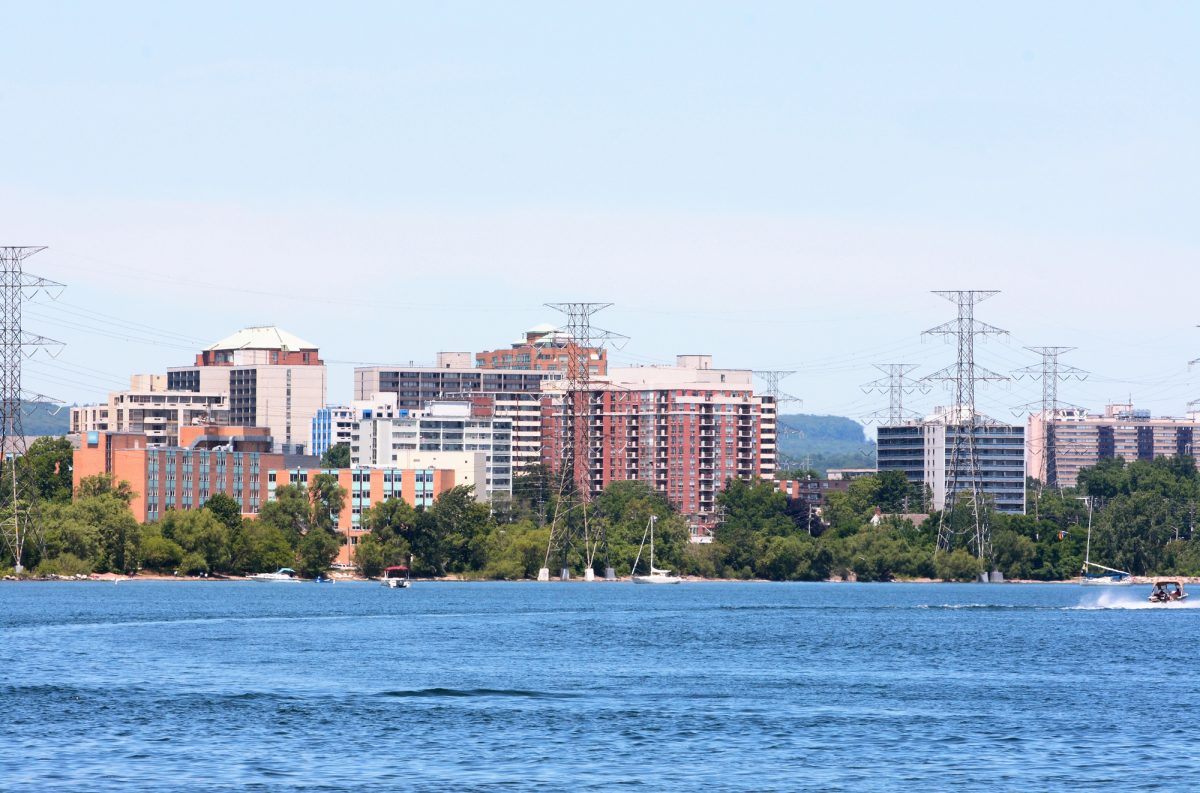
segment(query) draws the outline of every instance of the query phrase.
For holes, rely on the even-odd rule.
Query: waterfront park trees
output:
[[[820,507],[787,498],[771,481],[730,480],[717,498],[719,519],[712,544],[689,544],[687,521],[647,482],[614,482],[589,505],[590,527],[607,535],[609,560],[622,576],[629,572],[650,515],[656,515],[656,559],[661,566],[694,576],[817,581],[832,577],[880,580],[931,578],[970,580],[984,567],[967,548],[936,551],[936,512],[922,523],[909,516],[926,495],[893,472],[856,479],[845,493],[831,494]],[[347,496],[332,474],[315,474],[306,486],[280,485],[255,519],[242,520],[238,501],[216,494],[198,510],[165,511],[158,521],[139,526],[127,506],[136,495],[130,485],[103,474],[83,479],[72,494],[64,474],[65,446],[56,439],[42,439],[18,462],[37,482],[40,540],[27,548],[26,565],[36,573],[137,572],[140,568],[166,573],[253,573],[293,566],[312,576],[326,572],[343,539],[335,528]],[[1128,463],[1116,458],[1082,471],[1075,489],[1046,489],[1031,483],[1027,515],[991,514],[992,545],[985,569],[998,570],[1010,579],[1061,580],[1078,574],[1085,552],[1088,498],[1093,508],[1092,558],[1136,574],[1200,575],[1200,539],[1193,530],[1200,501],[1200,477],[1190,456]],[[546,470],[535,469],[519,479],[509,506],[493,512],[465,486],[445,492],[429,508],[416,508],[397,498],[378,503],[362,514],[363,535],[352,556],[362,572],[370,574],[414,556],[414,573],[517,580],[537,575],[549,538],[541,517],[553,509],[556,495]],[[568,562],[581,575],[583,554],[573,553]],[[0,570],[12,567],[12,558],[0,557]]]

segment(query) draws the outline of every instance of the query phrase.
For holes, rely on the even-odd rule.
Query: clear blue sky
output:
[[[871,363],[912,362],[928,373],[952,361],[953,349],[919,335],[953,314],[929,289],[1000,289],[978,316],[1013,332],[1011,344],[988,344],[979,359],[998,371],[1033,363],[1022,345],[1077,345],[1069,360],[1096,376],[1061,387],[1063,397],[1094,409],[1128,395],[1158,413],[1179,414],[1200,388],[1186,361],[1200,356],[1196,207],[1200,130],[1200,6],[1190,3],[346,3],[75,4],[1,3],[0,94],[9,117],[1,129],[0,239],[49,245],[27,268],[70,284],[61,303],[29,306],[27,327],[69,343],[59,361],[34,361],[25,373],[31,387],[73,402],[98,399],[130,374],[189,362],[193,350],[248,324],[275,323],[317,343],[334,362],[430,360],[438,349],[476,350],[508,343],[525,327],[555,319],[543,301],[590,300],[615,302],[596,322],[632,337],[617,362],[666,362],[678,352],[712,352],[718,365],[800,370],[785,383],[809,411],[861,415],[885,403],[856,387],[875,376]],[[1036,383],[985,392],[981,404],[999,419],[1040,392]],[[350,365],[331,368],[331,399],[350,396]],[[913,401],[920,408],[946,401],[936,392]]]

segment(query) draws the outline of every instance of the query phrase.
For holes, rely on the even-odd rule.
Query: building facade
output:
[[[482,482],[476,480],[476,497],[484,501],[501,494],[511,495],[513,474],[512,423],[510,419],[477,414],[470,402],[429,402],[426,408],[411,415],[388,418],[364,418],[353,433],[350,447],[352,467],[373,468],[386,467],[412,461],[421,454],[429,465],[448,465],[453,457],[457,470],[477,470],[481,459],[484,473]],[[445,458],[430,455],[443,454]]]
[[[301,454],[309,444],[313,419],[326,402],[327,380],[326,368],[315,345],[273,326],[263,326],[244,329],[212,345],[197,355],[194,366],[170,368],[167,373],[167,389],[172,392],[221,393],[229,395],[229,424],[269,428],[278,452]]]
[[[224,393],[174,392],[166,390],[166,378],[135,374],[131,379],[131,388],[127,391],[110,393],[107,404],[72,407],[70,413],[72,434],[92,432],[112,432],[144,434],[151,447],[179,446],[179,427],[197,424],[227,424],[229,416],[228,395]]]
[[[222,493],[238,501],[244,516],[255,516],[268,496],[268,471],[284,466],[284,455],[271,452],[272,442],[268,430],[261,428],[203,425],[180,428],[180,444],[172,448],[153,445],[144,433],[89,431],[81,434],[73,456],[73,482],[76,489],[84,477],[108,473],[119,481],[128,481],[135,495],[129,507],[139,522],[154,522],[168,509],[181,510],[199,508],[214,495]]]
[[[292,485],[307,486],[310,479],[322,473],[336,476],[340,487],[346,492],[345,502],[336,522],[337,528],[346,537],[334,563],[342,565],[352,564],[353,552],[363,535],[369,532],[363,528],[363,514],[374,505],[391,498],[400,499],[417,508],[430,508],[439,495],[461,484],[454,471],[430,468],[325,469],[296,467],[272,469],[267,472],[267,499],[273,500],[278,487]]]
[[[477,368],[490,369],[555,372],[560,374],[569,370],[571,341],[568,333],[551,325],[539,325],[525,332],[522,339],[507,348],[476,353],[475,364]],[[604,376],[608,366],[606,350],[602,347],[583,347],[578,349],[582,365],[587,367],[591,376]]]
[[[77,489],[83,477],[110,473],[116,480],[128,482],[135,494],[129,508],[140,523],[159,521],[167,510],[198,509],[219,492],[238,501],[244,518],[255,518],[267,502],[274,499],[278,486],[295,484],[305,485],[318,473],[334,474],[347,496],[335,524],[346,537],[337,561],[347,564],[362,534],[362,513],[387,498],[400,498],[415,507],[430,507],[439,495],[462,483],[454,470],[431,468],[324,469],[286,465],[291,458],[270,451],[273,445],[267,429],[210,425],[183,428],[180,447],[151,446],[143,433],[90,431],[81,435],[73,456],[73,483]]]
[[[1027,425],[1029,440],[1026,463],[1031,476],[1045,483],[1049,477],[1048,464],[1053,451],[1057,485],[1065,487],[1076,487],[1080,470],[1106,459],[1121,458],[1129,462],[1154,459],[1160,456],[1196,455],[1195,441],[1200,438],[1200,414],[1192,414],[1186,418],[1152,417],[1149,411],[1135,409],[1131,403],[1107,405],[1103,414],[1090,414],[1080,409],[1063,409],[1053,414],[1048,423],[1040,413],[1030,416]]]
[[[397,417],[405,410],[410,414],[420,411],[430,402],[449,399],[470,401],[476,415],[507,419],[511,422],[512,461],[515,470],[541,462],[542,428],[541,386],[543,382],[561,376],[552,371],[483,369],[473,367],[470,353],[440,353],[434,367],[364,367],[355,369],[355,400],[369,400],[375,395],[395,394]]]
[[[942,409],[925,420],[878,428],[877,449],[877,471],[899,470],[912,482],[927,486],[932,497],[931,509],[943,510],[948,500],[952,468],[953,449],[961,433],[968,431],[967,425],[953,423],[950,411]],[[1025,433],[1023,427],[982,420],[973,432],[979,465],[981,490],[993,503],[997,511],[1020,514],[1025,512]],[[960,458],[957,467],[957,480],[961,486],[954,492],[960,492],[964,483],[969,487],[970,473],[968,461]]]
[[[773,476],[776,467],[775,406],[772,397],[754,394],[751,370],[712,369],[710,356],[678,356],[676,365],[610,369],[609,376],[593,384],[587,402],[586,425],[588,470],[585,477],[593,498],[615,481],[636,480],[646,481],[686,516],[700,535],[708,533],[716,521],[716,496],[730,478],[751,479]],[[547,383],[543,403],[543,462],[553,470],[560,468],[570,430],[570,419],[565,415],[564,382]]]

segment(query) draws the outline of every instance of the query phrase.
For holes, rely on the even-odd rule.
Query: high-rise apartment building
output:
[[[326,403],[327,378],[325,366],[315,345],[273,326],[245,328],[212,345],[197,355],[194,366],[167,369],[167,389],[172,392],[223,393],[229,395],[229,424],[269,428],[278,452],[302,454],[310,441],[313,417]]]
[[[444,352],[438,354],[436,366],[377,366],[355,368],[355,400],[369,400],[374,395],[396,395],[397,415],[421,411],[429,402],[449,399],[470,401],[477,415],[508,419],[511,423],[513,466],[517,470],[541,461],[542,430],[541,383],[561,375],[551,371],[486,369],[473,367],[470,353]]]
[[[932,494],[932,509],[943,510],[949,497],[953,450],[958,436],[968,429],[966,425],[953,423],[952,410],[942,408],[926,419],[879,427],[877,441],[877,471],[900,470],[912,482],[926,485]],[[979,423],[974,432],[982,492],[991,499],[997,511],[1021,514],[1025,509],[1025,435],[1023,427],[987,421]],[[971,484],[968,460],[964,456],[959,459],[957,469],[958,492]]]
[[[1051,418],[1053,445],[1052,450],[1047,440],[1046,423],[1040,413],[1029,416],[1027,425],[1029,440],[1026,463],[1030,476],[1045,482],[1047,478],[1047,463],[1050,452],[1054,454],[1058,486],[1075,487],[1081,469],[1093,466],[1103,459],[1122,458],[1128,462],[1153,459],[1160,456],[1196,455],[1194,440],[1200,437],[1200,414],[1192,414],[1185,418],[1152,417],[1149,411],[1135,409],[1131,403],[1107,405],[1103,414],[1090,414],[1080,409],[1063,409],[1054,413]]]
[[[423,465],[441,468],[459,468],[458,460],[464,455],[478,455],[479,461],[467,466],[483,464],[482,482],[475,476],[477,497],[484,501],[500,494],[511,495],[513,474],[512,421],[506,418],[475,414],[469,402],[430,402],[425,409],[406,416],[386,418],[364,418],[353,433],[350,447],[352,468],[373,468],[412,464],[421,456]]]
[[[754,394],[751,370],[713,369],[710,355],[680,355],[675,365],[609,369],[609,376],[592,381],[587,410],[588,480],[591,496],[598,496],[612,481],[643,480],[664,495],[704,535],[716,522],[716,496],[730,478],[752,479],[772,476],[776,466],[776,407],[772,397]],[[568,425],[564,412],[564,381],[546,382],[543,400],[543,461],[555,470],[560,466]]]

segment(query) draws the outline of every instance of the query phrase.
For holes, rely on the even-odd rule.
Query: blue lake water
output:
[[[405,592],[371,584],[89,583],[0,584],[0,787],[36,789],[352,790],[385,785],[390,789],[609,788],[740,790],[1195,789],[1200,783],[1200,753],[1195,733],[1200,691],[1194,667],[1200,645],[1200,608],[1142,608],[1148,586],[1100,591],[1065,585],[686,584],[674,587],[638,587],[627,584],[418,584]]]

